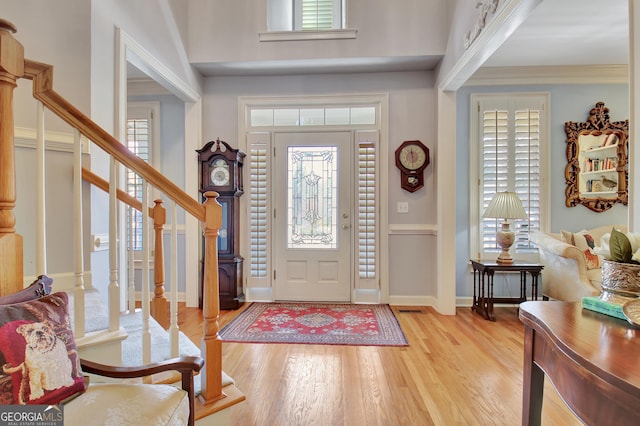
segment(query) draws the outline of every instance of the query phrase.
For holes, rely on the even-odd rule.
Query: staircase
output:
[[[32,80],[33,96],[38,102],[36,150],[37,164],[35,168],[37,186],[36,255],[36,275],[46,273],[46,240],[44,206],[46,183],[44,172],[45,145],[44,110],[50,111],[72,127],[74,134],[73,186],[74,194],[73,219],[75,227],[74,237],[59,243],[68,245],[59,249],[74,252],[74,287],[66,290],[73,296],[74,332],[81,356],[101,362],[113,363],[114,359],[126,360],[133,346],[142,348],[140,356],[142,363],[148,363],[159,356],[153,355],[154,339],[166,339],[170,356],[176,356],[185,346],[177,322],[177,285],[173,285],[168,301],[165,293],[163,267],[154,268],[153,298],[149,275],[149,252],[154,251],[156,265],[163,265],[165,249],[161,238],[166,216],[162,198],[150,203],[149,192],[160,193],[171,203],[172,243],[169,258],[177,271],[176,208],[199,220],[204,236],[203,269],[203,311],[204,321],[203,338],[199,349],[193,345],[188,350],[198,350],[206,364],[200,375],[196,412],[197,424],[218,424],[228,418],[228,408],[245,399],[222,370],[222,343],[218,335],[219,301],[217,239],[222,222],[222,211],[215,192],[206,192],[204,204],[196,201],[175,184],[128,149],[53,89],[53,66],[25,59],[23,47],[13,35],[17,29],[10,23],[0,18],[0,295],[10,294],[22,289],[25,283],[23,241],[15,229],[16,179],[14,132],[13,92],[19,79]],[[109,282],[104,327],[96,329],[89,325],[87,311],[94,312],[94,289],[85,287],[83,232],[83,181],[109,192],[109,241],[117,242],[120,225],[117,212],[135,208],[143,213],[143,241],[154,241],[152,245],[143,243],[143,279],[141,309],[135,310],[135,293],[131,282],[127,292],[120,291],[117,243],[109,244]],[[82,165],[82,144],[85,139],[93,146],[105,152],[110,157],[109,180],[104,180]],[[132,171],[143,179],[143,196],[141,202],[130,197],[117,187],[118,178],[125,171]],[[126,314],[122,312],[121,306],[128,306]],[[121,294],[126,294],[127,300],[121,301]],[[139,341],[131,345],[134,335]],[[200,259],[187,259],[196,263]]]

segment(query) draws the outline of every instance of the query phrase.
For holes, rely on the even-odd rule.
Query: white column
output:
[[[455,132],[456,120],[456,91],[438,90],[438,134],[437,138],[438,142],[434,155],[436,160],[434,165],[436,174],[437,192],[437,221],[438,225],[437,238],[437,309],[441,314],[455,315],[456,299],[456,199],[456,136]]]
[[[636,181],[636,176],[640,177],[640,173],[637,167],[638,161],[635,157],[640,154],[640,133],[638,127],[635,123],[640,123],[640,93],[636,90],[640,85],[640,75],[635,71],[638,69],[640,73],[640,9],[634,0],[629,0],[629,46],[630,50],[629,69],[630,113],[629,136],[629,157],[628,166],[629,170],[628,193],[629,197],[628,212],[628,227],[630,231],[637,232],[640,228],[640,189],[640,182]]]

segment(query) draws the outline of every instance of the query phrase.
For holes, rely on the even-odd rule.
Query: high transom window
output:
[[[344,28],[344,0],[267,0],[267,9],[268,31],[323,31]]]

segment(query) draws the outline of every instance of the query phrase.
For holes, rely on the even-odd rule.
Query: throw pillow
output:
[[[20,303],[0,306],[0,400],[0,404],[34,404],[53,405],[62,403],[85,391],[86,386],[80,366],[79,358],[71,327],[68,309],[68,295],[62,291],[38,299]]]
[[[53,280],[45,275],[40,275],[34,282],[24,289],[12,294],[0,297],[0,305],[4,305],[23,302],[39,298],[51,293]]]
[[[588,269],[597,269],[601,267],[600,262],[600,258],[594,249],[595,247],[595,240],[585,229],[577,233],[573,233],[566,231],[561,231],[562,240],[569,244],[573,245],[577,248],[584,254],[586,263]]]

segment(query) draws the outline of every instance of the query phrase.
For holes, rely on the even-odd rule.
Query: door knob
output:
[[[351,226],[349,224],[342,224],[342,229],[347,229]]]

